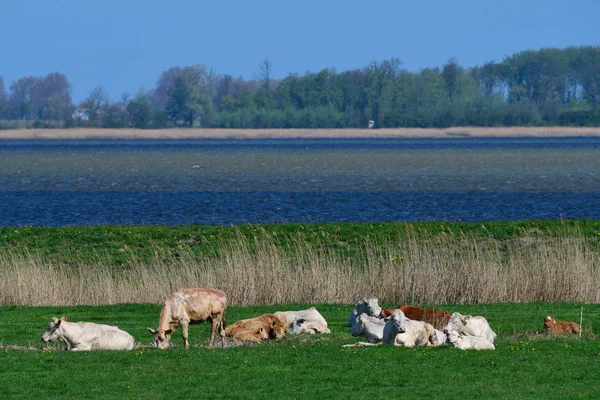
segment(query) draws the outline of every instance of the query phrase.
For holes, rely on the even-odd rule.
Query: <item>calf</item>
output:
[[[483,338],[492,343],[493,343],[497,335],[490,327],[487,321],[484,317],[480,316],[463,315],[455,311],[452,315],[448,323],[444,329],[444,333],[449,334],[455,330],[458,334],[469,335]]]
[[[275,312],[274,315],[278,317],[285,325],[288,333],[292,334],[307,333],[311,334],[320,333],[330,333],[327,322],[319,312],[313,307],[306,310]]]
[[[273,314],[264,314],[258,317],[238,321],[225,329],[225,334],[229,337],[237,339],[246,335],[250,332],[258,332],[262,329],[266,334],[261,333],[261,341],[265,335],[269,338],[276,339],[282,338],[285,334],[286,328],[283,322]]]
[[[212,347],[216,333],[218,330],[222,338],[222,347],[224,347],[224,331],[226,323],[226,316],[227,298],[226,294],[222,291],[214,289],[202,289],[194,288],[192,289],[185,289],[169,294],[165,300],[163,306],[160,316],[158,329],[155,330],[148,327],[148,331],[154,336],[153,341],[153,346],[163,349],[168,348],[171,334],[177,327],[181,326],[184,343],[186,348],[189,348],[188,331],[188,325],[201,323],[205,321],[210,321],[212,325],[211,335],[208,347]]]
[[[432,309],[424,308],[408,305],[403,305],[398,307],[405,315],[408,319],[427,322],[437,328],[443,328],[447,323],[451,316],[447,310],[439,309]],[[382,309],[380,316],[383,318],[389,317],[395,309]]]
[[[476,336],[459,334],[457,331],[453,331],[448,334],[448,341],[456,348],[464,350],[470,349],[481,350],[494,350],[495,348],[494,344],[482,337],[478,337]]]
[[[94,350],[131,350],[134,346],[134,338],[128,333],[115,326],[100,324],[89,322],[76,322],[78,323],[67,322],[65,315],[61,319],[53,318],[42,337],[43,342],[51,342],[61,340],[65,342],[67,351]]]
[[[366,313],[362,313],[356,318],[351,327],[350,332],[353,336],[363,336],[367,339],[369,343],[377,343],[382,341],[384,328],[387,322],[379,318],[367,315]]]
[[[383,344],[410,347],[426,345],[429,344],[430,338],[434,333],[434,329],[431,324],[421,321],[417,321],[408,319],[401,310],[397,309],[390,316],[384,328],[382,342]]]
[[[566,334],[581,333],[582,331],[581,326],[576,323],[572,322],[566,322],[558,321],[551,317],[552,316],[547,316],[544,321],[544,326],[543,330],[545,331],[552,332],[558,334]]]
[[[445,344],[447,341],[447,335],[443,332],[437,329],[434,329],[434,333],[430,336],[429,341],[429,346],[439,346]]]
[[[269,334],[262,327],[255,331],[241,331],[236,333],[235,339],[257,343],[260,343],[262,340],[269,339]]]
[[[374,298],[368,299],[363,299],[355,304],[354,308],[348,318],[347,322],[347,326],[351,326],[355,320],[360,314],[365,313],[370,316],[379,316],[382,310],[378,303],[378,299]]]

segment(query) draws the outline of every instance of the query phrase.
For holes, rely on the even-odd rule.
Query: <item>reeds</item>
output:
[[[149,261],[143,261],[134,255],[123,266],[107,265],[101,261],[91,264],[60,264],[33,254],[11,250],[0,253],[0,304],[41,305],[58,305],[134,303],[161,303],[167,294],[182,288],[197,287],[210,287],[224,290],[228,295],[230,304],[239,306],[293,303],[352,303],[363,297],[378,297],[381,304],[449,304],[547,301],[600,302],[600,263],[595,242],[573,231],[557,236],[524,237],[502,240],[449,235],[423,235],[410,232],[400,240],[374,244],[367,240],[355,251],[349,252],[310,243],[300,235],[284,243],[265,231],[256,240],[249,241],[242,235],[228,245],[224,245],[211,255],[198,259],[191,250],[166,259],[159,252]]]

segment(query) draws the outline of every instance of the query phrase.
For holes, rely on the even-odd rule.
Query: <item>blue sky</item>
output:
[[[529,49],[600,44],[600,0],[489,0],[371,1],[265,1],[229,0],[212,1],[174,0],[169,1],[147,0],[5,0],[0,2],[0,73],[8,90],[10,83],[23,76],[42,76],[52,72],[63,72],[72,84],[74,102],[82,101],[93,87],[103,86],[114,101],[124,93],[135,94],[139,88],[151,89],[162,72],[170,67],[203,64],[220,74],[229,74],[250,79],[258,76],[260,62],[268,58],[272,64],[274,78],[283,78],[291,73],[315,72],[332,66],[338,71],[365,67],[371,62],[397,57],[409,71],[418,71],[422,68],[441,66],[451,57],[456,57],[462,66],[468,67],[502,59],[516,52]]]

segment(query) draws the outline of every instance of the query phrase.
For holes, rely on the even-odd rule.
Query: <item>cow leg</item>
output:
[[[217,330],[220,329],[221,323],[221,315],[215,315],[211,316],[211,325],[212,323],[211,330],[211,337],[208,346],[210,348],[214,347],[213,346],[214,339],[216,335]],[[222,339],[222,341],[222,346],[224,343]]]
[[[189,321],[181,321],[180,325],[182,330],[182,334],[186,350],[188,347],[189,349],[188,331]]]

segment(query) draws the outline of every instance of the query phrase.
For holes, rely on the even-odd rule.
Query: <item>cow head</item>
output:
[[[170,337],[174,329],[171,328],[167,329],[162,329],[160,328],[155,330],[150,328],[147,328],[150,333],[154,336],[152,345],[157,348],[164,349],[168,348],[170,345]]]
[[[277,339],[281,339],[285,334],[286,328],[284,324],[279,318],[275,317],[274,317],[269,334],[271,338]]]
[[[462,339],[457,331],[454,330],[446,333],[448,342],[455,344],[462,340]]]
[[[288,330],[289,334],[299,334],[305,331],[304,330],[305,319],[301,318],[295,317],[290,326]]]
[[[353,322],[350,329],[350,333],[354,336],[359,336],[363,334],[364,330],[364,325],[362,317],[363,318],[364,318],[368,315],[365,313],[363,313],[357,317]]]
[[[556,320],[550,316],[546,316],[544,322],[544,329],[549,329],[556,325]]]
[[[407,328],[406,323],[408,320],[405,315],[400,309],[396,309],[386,320],[393,325],[395,329],[398,333],[405,333]]]
[[[471,318],[470,314],[465,316],[455,311],[451,316],[447,324],[442,331],[447,334],[453,331],[461,331]]]
[[[42,337],[43,342],[51,342],[63,339],[63,333],[60,327],[62,322],[66,321],[66,316],[64,316],[59,319],[55,318],[52,319]]]

